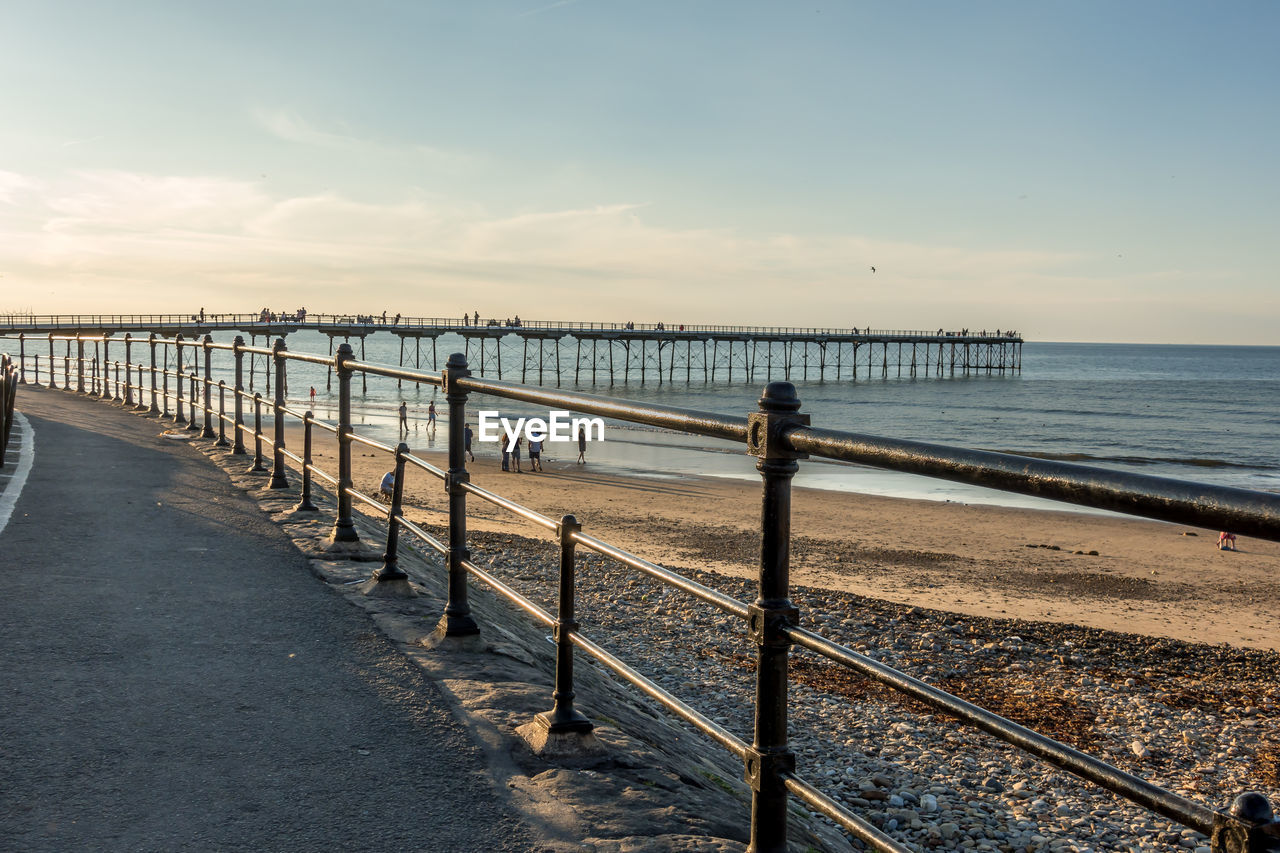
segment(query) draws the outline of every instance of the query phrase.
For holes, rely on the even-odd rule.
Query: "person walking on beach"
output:
[[[579,451],[577,461],[579,463],[585,464],[585,454],[587,438],[585,430],[580,426],[577,430],[577,438]]]
[[[428,409],[428,426],[430,433],[433,438],[435,433],[437,417],[437,413],[434,400],[430,402]]]
[[[530,438],[528,452],[529,450],[529,459],[531,468],[531,472],[542,472],[541,457],[542,441]]]
[[[316,399],[316,390],[314,386],[311,385],[309,395],[311,406],[314,407]]]
[[[463,433],[464,441],[464,452],[469,460],[474,462],[475,458],[472,449],[473,432],[468,423],[464,425],[464,429]]]
[[[408,432],[407,415],[407,401],[402,401],[398,411],[399,413],[399,419],[400,429],[403,435],[407,436]]]
[[[1236,551],[1236,537],[1233,533],[1222,531],[1220,534],[1217,546],[1219,550],[1223,550]]]
[[[521,466],[521,454],[522,436],[516,435],[511,453],[512,460],[514,464],[514,469],[516,473],[523,473]]]
[[[506,441],[500,437],[499,441],[501,452],[501,470],[505,472],[510,470],[509,464],[510,454]]]

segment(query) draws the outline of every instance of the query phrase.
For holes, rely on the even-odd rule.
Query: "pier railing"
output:
[[[902,844],[804,779],[789,744],[787,693],[789,648],[798,645],[1151,811],[1209,836],[1213,853],[1257,853],[1280,850],[1280,828],[1265,797],[1248,791],[1222,811],[1172,792],[800,627],[798,609],[789,601],[790,483],[802,459],[815,456],[931,476],[1162,520],[1235,531],[1280,542],[1280,496],[1002,454],[838,432],[811,425],[790,382],[768,384],[754,411],[731,416],[471,377],[464,356],[454,354],[440,375],[356,360],[348,343],[333,357],[288,352],[281,339],[271,348],[165,338],[146,338],[149,364],[129,362],[96,366],[77,349],[75,389],[164,417],[175,401],[174,422],[247,456],[244,438],[252,438],[255,450],[252,470],[267,472],[262,445],[271,446],[270,489],[289,489],[288,460],[302,472],[299,511],[315,511],[313,478],[329,482],[335,494],[334,547],[353,547],[361,540],[352,515],[357,503],[388,523],[384,562],[369,578],[373,588],[407,581],[397,557],[400,530],[407,530],[445,558],[449,597],[436,632],[446,640],[480,633],[468,601],[468,578],[478,579],[551,631],[557,648],[552,708],[536,718],[547,732],[570,735],[590,731],[593,724],[574,707],[573,655],[586,653],[742,760],[753,799],[750,817],[751,851],[786,851],[787,799],[792,795],[876,851],[904,851]],[[754,458],[762,479],[761,541],[757,599],[744,603],[585,532],[572,514],[557,520],[469,482],[462,433],[471,394],[487,395],[740,443]],[[591,550],[744,621],[757,654],[753,736],[750,743],[689,705],[583,634],[576,619],[574,568],[576,548]],[[560,545],[561,567],[557,613],[551,613],[472,561],[466,535],[468,497],[488,502],[542,528]],[[442,388],[448,409],[448,470],[413,455],[405,444],[393,447],[355,433],[351,419],[351,381],[357,373]],[[329,424],[286,406],[287,363],[293,361],[329,366],[339,380],[338,424]],[[444,482],[449,504],[447,543],[403,516],[404,483],[410,466]],[[374,448],[395,457],[395,484],[389,507],[354,486],[351,463],[352,444]],[[275,398],[268,404],[274,433],[268,439],[262,427],[263,397],[243,391],[243,356],[269,356],[275,367]],[[316,427],[335,435],[339,462],[336,475],[319,469],[312,461],[313,432]],[[235,387],[212,381],[211,356],[220,350],[235,359]],[[285,447],[285,419],[296,418],[305,431],[302,456]],[[158,367],[157,349],[176,348],[175,371]],[[72,390],[72,359],[63,357],[63,389]],[[245,425],[244,404],[253,405],[254,426]],[[55,364],[50,364],[48,386],[57,387]],[[226,392],[232,393],[234,414],[227,415]]]
[[[670,323],[663,321],[647,323],[562,320],[523,320],[516,318],[496,318],[420,317],[350,314],[294,313],[137,314],[133,315],[105,314],[0,314],[0,331],[37,333],[95,329],[117,330],[186,327],[196,331],[248,329],[257,326],[288,326],[297,329],[323,329],[336,326],[373,331],[418,330],[473,332],[480,330],[529,330],[563,332],[625,332],[771,336],[858,336],[895,340],[949,337],[977,339],[1020,340],[1018,332],[1001,330],[906,330],[857,327],[758,326]]]

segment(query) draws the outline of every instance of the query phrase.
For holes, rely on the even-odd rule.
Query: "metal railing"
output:
[[[185,328],[201,333],[212,330],[237,330],[257,327],[288,327],[293,330],[341,327],[393,331],[415,330],[430,332],[486,332],[519,333],[524,330],[556,332],[568,335],[578,332],[607,332],[656,334],[764,337],[857,337],[881,340],[957,339],[962,340],[1021,341],[1020,333],[1009,330],[898,330],[863,327],[744,326],[705,324],[610,322],[589,322],[569,320],[522,320],[518,318],[498,318],[416,317],[351,314],[318,314],[293,312],[260,314],[66,315],[0,315],[0,331],[38,333],[44,331],[57,332],[97,328],[121,331]]]
[[[99,394],[162,416],[168,411],[168,369],[157,366],[157,349],[176,349],[175,422],[197,430],[196,387],[202,387],[203,436],[214,437],[211,420],[218,419],[218,444],[226,444],[225,425],[233,427],[232,454],[246,454],[243,437],[252,436],[256,449],[253,469],[264,472],[263,441],[271,446],[270,488],[289,488],[286,459],[303,473],[298,510],[314,510],[313,481],[317,476],[334,486],[337,507],[331,537],[336,546],[360,542],[352,514],[356,503],[388,521],[383,563],[369,578],[374,588],[406,579],[397,559],[399,531],[407,530],[445,558],[449,596],[436,632],[448,639],[480,633],[468,601],[468,578],[473,576],[552,631],[557,650],[552,708],[536,718],[551,733],[589,732],[593,724],[574,708],[573,654],[586,653],[743,761],[752,796],[750,830],[752,851],[785,851],[788,795],[793,795],[871,849],[905,851],[901,844],[803,779],[789,746],[787,697],[789,648],[798,645],[1147,809],[1209,836],[1214,853],[1257,853],[1280,850],[1280,826],[1261,794],[1245,793],[1223,812],[1165,789],[800,627],[789,593],[791,479],[807,456],[861,463],[1164,520],[1237,531],[1280,542],[1280,496],[988,452],[873,437],[812,427],[790,382],[767,385],[755,412],[730,416],[471,377],[463,354],[453,354],[440,375],[356,360],[345,342],[334,357],[288,352],[282,339],[270,349],[202,340],[163,339],[149,335],[150,406],[144,404],[143,365],[135,386],[126,346],[125,387],[108,395],[105,368]],[[489,395],[736,442],[755,458],[762,480],[761,548],[757,599],[744,603],[588,534],[571,514],[556,520],[469,482],[463,441],[465,410],[470,394]],[[743,620],[757,651],[753,738],[750,744],[675,696],[581,633],[575,611],[575,553],[581,546]],[[467,496],[493,504],[552,534],[562,550],[557,608],[554,615],[470,560],[466,534]],[[354,433],[351,418],[351,381],[356,372],[443,388],[448,409],[448,470],[414,456],[404,443],[394,448]],[[338,423],[333,426],[285,406],[286,366],[290,360],[331,367],[339,380]],[[449,499],[447,543],[403,516],[404,483],[409,465],[444,482]],[[395,456],[395,484],[388,507],[353,487],[350,446],[358,443]],[[267,440],[261,425],[262,396],[243,391],[244,355],[270,357],[275,365],[274,436]],[[313,465],[312,443],[315,426],[336,436],[339,468],[336,477]],[[234,416],[226,415],[226,383],[211,381],[212,352],[228,351],[235,361]],[[190,418],[183,414],[183,347],[203,355],[203,375],[188,371]],[[285,448],[285,418],[300,419],[305,434],[302,457]],[[71,338],[78,342],[76,388],[85,390],[84,342],[100,338]],[[254,402],[254,427],[244,425],[243,402]],[[214,387],[220,395],[216,414],[210,402]],[[71,374],[64,372],[64,387],[70,390]],[[166,382],[158,397],[156,376]]]
[[[4,468],[9,444],[13,428],[17,388],[20,383],[20,371],[8,354],[0,354],[0,469]]]

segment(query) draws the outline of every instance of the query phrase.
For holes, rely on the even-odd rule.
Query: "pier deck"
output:
[[[1023,337],[1012,330],[917,330],[580,322],[406,317],[378,315],[262,315],[199,314],[188,315],[0,315],[0,334],[27,340],[77,335],[136,338],[151,334],[197,338],[217,332],[236,332],[255,344],[259,336],[268,342],[305,329],[329,337],[331,353],[337,341],[357,341],[360,358],[364,358],[364,341],[373,334],[398,336],[400,366],[440,368],[439,338],[449,333],[463,338],[465,353],[477,374],[530,382],[559,384],[571,378],[576,383],[762,381],[785,379],[858,380],[893,376],[932,377],[979,372],[1020,372]]]

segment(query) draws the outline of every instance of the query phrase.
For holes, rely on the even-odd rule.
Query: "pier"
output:
[[[30,338],[76,335],[183,335],[187,340],[217,331],[243,333],[254,346],[260,335],[266,343],[304,329],[328,336],[330,356],[339,342],[351,343],[363,361],[366,339],[373,334],[390,334],[399,338],[399,366],[440,368],[439,337],[451,333],[464,339],[464,353],[478,375],[557,387],[570,379],[576,384],[674,383],[791,380],[853,380],[898,377],[938,378],[959,374],[1021,372],[1023,339],[1018,332],[1002,330],[904,330],[747,326],[505,320],[373,315],[315,315],[302,312],[290,315],[258,314],[136,315],[0,315],[0,334]]]

